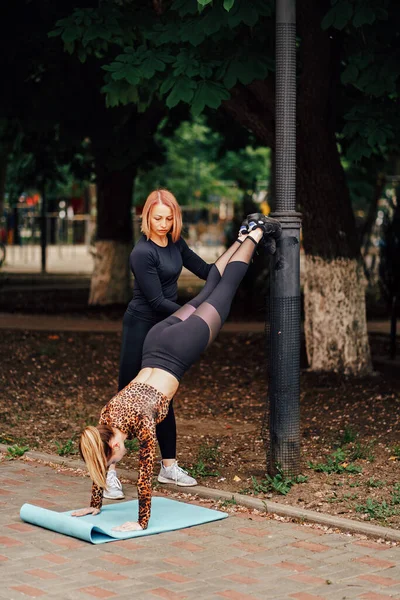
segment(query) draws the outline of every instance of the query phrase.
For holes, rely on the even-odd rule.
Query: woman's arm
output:
[[[157,265],[156,258],[150,249],[137,251],[136,247],[130,258],[130,266],[139,287],[149,303],[152,309],[158,312],[166,313],[166,315],[170,315],[180,308],[180,305],[165,298],[157,269]]]
[[[138,522],[142,529],[146,529],[150,518],[151,508],[153,470],[155,458],[156,446],[156,428],[154,419],[147,416],[139,417],[140,421],[136,428],[136,433],[139,443],[139,471],[137,483],[139,506],[139,517]]]
[[[193,251],[189,247],[184,239],[181,237],[179,241],[183,263],[186,268],[201,279],[206,280],[212,265],[207,263],[199,256]]]
[[[103,489],[98,486],[94,483],[92,485],[92,492],[91,496],[90,507],[86,508],[80,509],[71,513],[71,516],[78,516],[76,517],[85,516],[91,514],[96,515],[100,513],[102,505],[103,495]]]

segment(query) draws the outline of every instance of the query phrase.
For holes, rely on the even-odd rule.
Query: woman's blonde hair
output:
[[[172,193],[165,189],[158,189],[150,193],[146,200],[142,213],[142,221],[141,230],[148,240],[150,236],[150,225],[151,211],[155,205],[160,204],[167,206],[171,209],[173,218],[173,225],[171,231],[170,230],[172,240],[174,243],[181,237],[182,223],[182,214],[181,209],[176,199]]]
[[[85,462],[92,480],[95,484],[104,489],[106,488],[107,461],[109,460],[112,454],[112,450],[109,444],[110,439],[114,436],[114,430],[109,425],[98,425],[97,427],[89,426],[82,432],[79,442],[79,451],[82,458]]]

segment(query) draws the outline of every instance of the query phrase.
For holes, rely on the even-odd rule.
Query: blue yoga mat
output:
[[[100,514],[81,517],[71,517],[71,511],[63,512],[56,512],[26,503],[21,507],[20,516],[23,521],[70,536],[96,544],[149,535],[185,528],[226,518],[227,514],[219,511],[160,497],[153,497],[151,514],[148,529],[140,531],[122,532],[112,531],[112,528],[125,522],[136,520],[138,513],[138,501],[134,500],[116,504],[110,504],[103,507]]]

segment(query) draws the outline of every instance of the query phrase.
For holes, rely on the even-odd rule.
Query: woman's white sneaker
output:
[[[126,498],[122,489],[122,485],[116,474],[116,470],[109,470],[107,474],[106,483],[106,488],[103,492],[103,497],[107,499],[121,499]]]
[[[177,462],[172,465],[166,468],[161,460],[161,467],[160,472],[158,476],[158,482],[162,483],[173,484],[184,487],[188,487],[197,485],[197,481],[192,477],[183,469],[179,466]]]

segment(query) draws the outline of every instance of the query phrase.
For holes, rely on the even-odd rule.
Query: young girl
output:
[[[153,468],[155,456],[156,434],[156,425],[163,420],[168,412],[170,402],[177,390],[182,376],[216,337],[228,315],[233,297],[247,269],[257,245],[264,239],[272,253],[274,244],[270,242],[281,235],[280,222],[256,213],[249,216],[242,226],[237,240],[215,263],[210,270],[205,286],[197,296],[170,316],[153,327],[148,334],[143,347],[142,368],[136,378],[108,402],[101,412],[99,426],[87,427],[81,435],[79,448],[93,482],[90,507],[75,511],[73,517],[100,513],[108,466],[121,460],[125,453],[124,441],[128,436],[139,438],[139,474],[137,483],[139,504],[139,521],[129,521],[113,529],[120,531],[146,529],[150,518]]]
[[[181,235],[182,227],[182,216],[181,209],[174,195],[165,188],[151,191],[144,205],[142,213],[142,235],[137,242],[130,256],[130,264],[134,279],[133,297],[124,314],[118,388],[119,392],[137,376],[141,368],[143,346],[146,337],[151,328],[181,307],[176,301],[178,293],[178,281],[183,266],[201,279],[206,280],[212,265],[207,263],[190,249]],[[176,425],[172,398],[167,415],[156,427],[156,435],[162,459],[158,479],[160,483],[173,483],[184,486],[194,486],[198,482],[179,466],[176,460]],[[125,498],[113,464],[107,474],[107,485],[102,497],[113,499]]]

